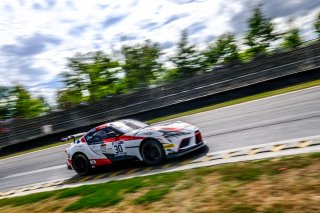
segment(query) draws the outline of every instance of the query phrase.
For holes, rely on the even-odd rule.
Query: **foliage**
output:
[[[20,85],[17,85],[13,87],[0,87],[0,119],[7,119],[16,117],[23,118],[32,118],[36,117],[45,112],[49,110],[49,108],[45,101],[43,97],[33,98],[26,88]]]
[[[12,110],[10,106],[10,101],[11,88],[7,87],[0,87],[0,119],[3,119],[10,118],[12,113]]]
[[[252,16],[247,21],[249,29],[248,30],[245,37],[245,44],[249,47],[248,52],[254,54],[252,55],[263,54],[267,51],[268,46],[269,47],[270,47],[270,43],[276,39],[276,35],[273,33],[274,29],[273,25],[270,20],[270,18],[266,17],[262,12],[261,5],[258,5],[254,8]]]
[[[59,104],[59,108],[62,109],[66,109],[75,106],[79,105],[80,103],[86,99],[83,95],[81,91],[82,90],[70,88],[69,89],[63,90],[58,92],[57,97],[57,103]]]
[[[62,105],[68,105],[71,103],[75,103],[80,102],[84,99],[83,94],[87,92],[89,96],[89,100],[93,101],[100,100],[106,96],[115,94],[119,93],[118,88],[119,90],[117,75],[120,69],[120,65],[117,61],[113,61],[108,55],[101,51],[96,51],[83,54],[77,54],[73,57],[68,59],[67,67],[69,68],[69,71],[62,73],[63,80],[69,90],[66,92],[61,94],[60,101],[65,100],[65,97],[71,97],[72,99],[69,103],[59,103]],[[79,101],[74,100],[74,96],[69,94],[76,91],[76,94],[83,93],[79,97]]]
[[[168,69],[164,74],[162,77],[162,82],[173,82],[177,80],[178,78],[179,80],[179,70],[176,68],[171,68],[173,69]]]
[[[237,45],[236,46],[235,36],[231,34],[225,34],[221,36],[220,36],[214,44],[210,44],[207,48],[207,49],[204,53],[204,54],[206,58],[206,62],[205,62],[207,66],[211,67],[215,64],[226,64],[240,60],[240,58]]]
[[[15,117],[28,118],[32,118],[38,116],[47,110],[46,105],[46,104],[42,98],[32,98],[30,94],[23,86],[17,85],[13,88],[13,89],[11,93],[12,100],[10,100],[10,105],[12,106],[13,110],[13,116]]]
[[[283,43],[280,45],[285,49],[289,49],[296,48],[302,45],[303,42],[301,38],[299,29],[298,28],[294,28],[294,29],[289,30],[286,34],[283,39],[284,39]]]
[[[197,72],[201,70],[203,66],[203,62],[202,61],[203,59],[201,55],[196,49],[197,48],[193,45],[189,45],[188,40],[188,35],[187,31],[182,31],[180,40],[177,44],[177,51],[175,55],[171,59],[171,61],[175,64],[176,68],[175,72],[173,72],[169,75],[171,79],[175,79],[188,78],[194,76]]]
[[[57,93],[57,102],[60,109],[66,109],[80,104],[83,102],[89,102],[98,101],[111,96],[131,91],[136,88],[147,87],[151,84],[156,84],[176,81],[185,78],[190,78],[201,72],[223,64],[231,64],[238,61],[248,62],[253,58],[265,54],[273,41],[279,36],[274,33],[274,28],[270,18],[264,15],[262,11],[262,5],[260,4],[253,8],[251,17],[247,21],[248,25],[248,29],[245,36],[245,45],[250,47],[244,51],[239,52],[236,40],[234,35],[229,33],[221,35],[215,42],[208,45],[205,51],[201,52],[197,50],[196,46],[189,43],[188,32],[184,29],[177,44],[177,48],[174,56],[168,60],[175,65],[169,69],[164,68],[160,58],[162,54],[161,50],[158,44],[148,40],[141,44],[125,46],[121,47],[121,56],[123,60],[123,64],[121,64],[110,56],[102,51],[97,51],[85,53],[78,53],[67,60],[67,70],[61,75],[66,86]],[[49,108],[46,104],[44,100],[31,98],[30,94],[25,90],[19,90],[19,94],[10,95],[10,98],[1,96],[5,90],[0,87],[0,119],[5,119],[14,116],[18,116],[31,118],[36,116]],[[284,49],[289,49],[298,47],[302,44],[302,40],[300,36],[299,29],[293,29],[285,34],[283,43],[281,45]],[[320,38],[320,12],[315,23],[314,27]],[[11,97],[16,97],[13,102]]]
[[[125,75],[124,81],[128,89],[140,87],[144,87],[150,84],[151,81],[156,79],[156,78],[162,71],[162,64],[158,62],[159,58],[162,55],[159,45],[148,40],[147,40],[142,44],[131,46],[124,46],[122,49],[122,53],[125,59],[125,65],[124,63],[123,68]]]
[[[318,35],[319,40],[320,38],[320,11],[317,16],[317,20],[316,18],[314,25],[315,30]]]

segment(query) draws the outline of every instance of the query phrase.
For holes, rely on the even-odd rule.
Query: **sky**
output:
[[[238,38],[242,37],[247,28],[246,21],[250,15],[253,7],[259,3],[263,3],[263,12],[272,19],[278,31],[288,30],[288,21],[292,20],[290,24],[301,29],[304,39],[311,39],[315,37],[312,27],[317,12],[320,12],[320,1],[316,0],[156,0],[39,0],[0,0],[0,86],[11,86],[18,83],[24,85],[35,96],[44,96],[49,103],[54,103],[56,91],[63,87],[60,75],[66,68],[66,59],[78,52],[84,53],[89,51],[102,50],[110,54],[119,49],[123,45],[137,44],[147,39],[158,42],[167,56],[174,54],[176,43],[182,30],[187,30],[192,43],[202,47],[211,42],[220,35],[227,32],[234,33]]]

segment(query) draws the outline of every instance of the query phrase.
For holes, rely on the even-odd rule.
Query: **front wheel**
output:
[[[82,176],[90,174],[91,170],[91,166],[89,161],[87,157],[83,154],[78,154],[73,158],[72,163],[74,169],[78,175]]]
[[[149,140],[142,144],[141,149],[141,154],[143,159],[145,163],[151,166],[153,166],[161,164],[165,158],[165,153],[162,146],[158,141],[154,140]]]

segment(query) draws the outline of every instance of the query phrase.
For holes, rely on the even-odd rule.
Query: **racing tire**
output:
[[[82,176],[89,175],[91,172],[92,171],[90,163],[87,157],[83,154],[77,154],[77,155],[73,157],[72,164],[73,168],[76,172],[78,175]]]
[[[145,163],[151,166],[159,165],[160,164],[164,161],[165,157],[165,153],[162,146],[158,141],[154,140],[147,140],[146,142],[142,144],[141,149],[140,149],[142,157]]]

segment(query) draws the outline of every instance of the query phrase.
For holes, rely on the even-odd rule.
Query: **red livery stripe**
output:
[[[95,128],[97,131],[107,127],[109,126],[106,124],[101,124],[103,125],[98,126]]]
[[[114,136],[113,138],[109,138],[103,139],[103,142],[108,143],[108,142],[112,142],[116,141],[116,139]]]
[[[118,140],[128,141],[135,140],[141,140],[145,138],[143,137],[129,136],[123,135],[121,136],[120,137],[119,135]]]
[[[118,137],[108,138],[104,139],[103,142],[107,143],[121,140],[122,141],[126,141],[137,140],[141,140],[145,138],[143,137],[141,137],[131,136],[122,135]]]
[[[181,129],[180,128],[166,127],[162,127],[159,129],[169,131],[181,131]]]
[[[99,166],[100,166],[112,164],[112,162],[108,159],[95,159],[96,164],[94,165]]]

